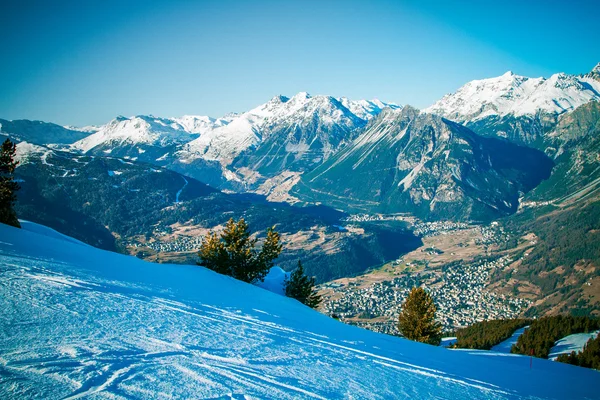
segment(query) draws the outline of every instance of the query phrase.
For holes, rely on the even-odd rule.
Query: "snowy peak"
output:
[[[584,75],[583,77],[593,79],[597,81],[600,81],[600,63],[598,63],[589,73]]]
[[[377,99],[369,100],[350,100],[344,97],[337,99],[347,108],[353,113],[360,118],[365,120],[369,120],[374,117],[378,115],[385,108],[398,109],[402,107],[394,103],[389,103],[383,102]]]
[[[290,99],[295,102],[300,102],[304,103],[305,102],[312,97],[309,93],[305,92],[299,92]]]
[[[227,124],[227,120],[200,116],[186,116],[179,118],[162,118],[140,115],[130,118],[119,116],[101,128],[95,133],[73,144],[73,148],[86,152],[100,146],[109,148],[126,145],[148,145],[164,147],[170,145],[187,143],[203,133]]]
[[[306,149],[321,132],[336,132],[337,136],[332,138],[332,143],[323,143],[328,154],[342,141],[343,132],[347,133],[364,124],[366,120],[377,114],[389,104],[377,101],[351,101],[347,99],[337,99],[331,96],[319,95],[313,96],[306,92],[300,92],[289,98],[282,95],[276,96],[267,102],[249,111],[236,116],[229,124],[217,128],[188,143],[178,155],[188,161],[199,158],[212,161],[218,161],[227,166],[244,151],[258,147],[269,137],[284,131],[297,131],[296,137],[280,145],[290,150]]]
[[[225,118],[220,118],[216,119],[211,117],[205,116],[200,116],[187,115],[177,118],[172,118],[171,120],[176,123],[180,125],[186,132],[193,133],[202,134],[217,127],[223,126],[228,124],[230,121]]]
[[[456,92],[445,96],[423,111],[440,115],[461,122],[474,121],[490,116],[521,115],[534,115],[540,112],[552,114],[562,114],[590,101],[600,99],[600,82],[594,80],[587,76],[580,77],[561,73],[555,74],[548,78],[530,78],[517,75],[510,71],[498,77],[472,81],[466,84]]]
[[[290,100],[288,97],[281,95],[277,95],[270,100],[269,103],[274,104],[279,104],[288,102]]]

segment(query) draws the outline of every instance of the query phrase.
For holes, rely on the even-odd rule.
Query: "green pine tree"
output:
[[[252,238],[248,226],[243,218],[236,222],[232,217],[227,223],[223,232],[219,235],[214,231],[203,239],[199,253],[200,260],[198,264],[222,274],[228,275],[240,280],[251,283],[262,281],[273,265],[273,261],[278,257],[281,252],[280,235],[272,228],[267,229],[267,236],[260,250],[257,249],[257,239]]]
[[[291,273],[290,278],[285,280],[285,292],[286,296],[293,298],[312,308],[317,308],[320,304],[322,300],[315,289],[315,278],[306,276],[301,262],[299,259],[298,263],[298,267]]]
[[[2,144],[0,150],[0,223],[11,225],[17,227],[21,227],[14,209],[14,204],[16,201],[16,192],[20,187],[14,179],[14,172],[19,162],[15,161],[16,151],[16,145],[7,138]]]
[[[402,310],[399,316],[398,328],[401,334],[406,338],[412,340],[435,345],[439,345],[441,338],[441,325],[435,319],[436,307],[431,296],[422,288],[418,287],[411,290],[408,297],[402,306]]]

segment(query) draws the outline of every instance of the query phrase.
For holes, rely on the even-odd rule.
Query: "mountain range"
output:
[[[291,97],[279,96],[247,112],[216,118],[201,116],[162,118],[152,116],[118,117],[106,125],[79,129],[36,121],[1,121],[1,132],[21,141],[45,145],[79,154],[114,157],[147,163],[173,170],[222,190],[238,192],[255,192],[286,201],[320,202],[344,209],[384,212],[405,212],[428,218],[444,217],[457,220],[486,220],[513,213],[518,209],[520,199],[549,176],[554,162],[563,163],[565,149],[555,131],[562,117],[600,100],[600,63],[590,73],[581,75],[556,74],[547,79],[522,77],[509,72],[497,78],[472,81],[422,111],[376,100],[352,100],[302,92]],[[568,144],[570,153],[585,151],[585,139]]]
[[[495,139],[481,137],[463,126],[432,114],[426,114],[408,106],[400,110],[385,110],[369,124],[360,136],[330,159],[303,177],[296,193],[300,197],[333,204],[343,209],[343,202],[362,211],[390,213],[408,210],[419,218],[438,220],[450,215],[455,219],[487,220],[511,214],[517,210],[520,197],[550,176],[553,163],[544,153]]]
[[[591,101],[600,101],[600,62],[588,74],[572,75],[557,73],[548,78],[532,78],[516,75],[510,71],[499,77],[472,81],[464,85],[454,93],[448,94],[423,111],[436,114],[463,124],[482,135],[505,138],[515,142],[536,147],[542,146],[546,135],[555,125],[559,116]]]
[[[277,224],[287,248],[279,263],[290,270],[300,257],[320,282],[351,276],[389,263],[422,244],[402,219],[415,217],[422,221],[501,222],[515,237],[515,246],[528,242],[534,248],[519,250],[519,262],[495,273],[492,281],[505,293],[537,300],[531,315],[576,309],[587,313],[600,303],[595,290],[600,260],[597,250],[600,210],[599,65],[586,75],[557,74],[548,79],[519,77],[509,72],[500,77],[471,82],[424,110],[388,103],[300,93],[292,97],[278,96],[247,112],[215,118],[200,116],[165,118],[151,116],[119,117],[105,125],[77,128],[38,121],[0,121],[0,134],[17,141],[20,164],[16,173],[21,185],[17,210],[20,216],[52,227],[97,246],[160,261],[193,262],[193,247],[184,244],[211,229],[220,227],[229,217],[246,217],[261,236],[267,227]]]

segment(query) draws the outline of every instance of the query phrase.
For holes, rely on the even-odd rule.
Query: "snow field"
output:
[[[49,229],[24,222],[24,230],[0,225],[0,306],[3,311],[0,332],[0,398],[188,398],[315,398],[320,399],[353,398],[385,399],[392,398],[600,398],[596,389],[597,372],[541,360],[530,370],[527,357],[491,357],[481,353],[452,351],[371,332],[335,321],[293,300],[196,266],[153,264],[131,257],[99,250],[67,238]]]

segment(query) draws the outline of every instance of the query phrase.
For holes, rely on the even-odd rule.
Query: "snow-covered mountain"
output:
[[[73,150],[92,155],[107,155],[152,163],[161,166],[169,165],[172,161],[172,155],[185,144],[218,127],[226,125],[229,121],[228,119],[216,119],[204,116],[186,116],[178,118],[160,118],[152,116],[137,116],[128,118],[120,116],[103,126],[96,132],[77,142],[72,145]],[[215,184],[207,178],[207,183]],[[219,175],[220,171],[215,172]]]
[[[484,220],[514,213],[517,209],[520,195],[532,189],[550,174],[552,163],[542,152],[518,146],[495,139],[483,138],[461,125],[432,114],[422,113],[407,105],[401,110],[385,110],[368,124],[363,133],[320,166],[304,175],[293,193],[302,198],[322,202],[331,206],[386,213],[407,212],[425,219]]]
[[[217,160],[226,165],[230,164],[240,153],[253,147],[257,147],[279,132],[295,129],[303,132],[286,142],[286,152],[303,153],[312,145],[312,141],[320,134],[319,130],[335,130],[344,131],[331,139],[331,143],[319,143],[325,146],[323,153],[328,155],[342,138],[338,137],[364,123],[364,121],[378,114],[387,104],[379,101],[351,101],[347,99],[337,99],[330,96],[312,96],[305,92],[301,92],[290,98],[280,95],[275,97],[268,102],[237,116],[228,125],[215,129],[187,144],[179,156],[184,159],[202,158],[208,160]],[[397,109],[398,105],[391,105]]]
[[[138,145],[162,147],[186,143],[194,139],[199,135],[220,126],[224,125],[228,122],[222,119],[216,120],[209,117],[186,116],[179,118],[159,118],[151,116],[137,116],[129,118],[120,116],[103,126],[96,132],[73,144],[73,148],[86,152],[91,151],[109,153],[114,149],[125,146]]]
[[[337,99],[330,96],[311,96],[307,93],[301,92],[290,98],[280,95],[249,111],[237,114],[233,113],[218,119],[204,116],[186,116],[178,118],[160,118],[151,116],[119,117],[104,126],[91,130],[92,134],[73,144],[72,149],[88,154],[117,156],[149,162],[169,167],[219,187],[229,188],[246,185],[243,176],[235,171],[240,168],[275,175],[291,170],[304,170],[326,159],[342,145],[354,137],[357,130],[386,107],[399,108],[396,104],[372,100],[351,101],[345,98]]]
[[[274,398],[281,399],[384,398],[569,399],[598,398],[596,371],[536,358],[531,369],[529,357],[477,351],[457,351],[421,344],[343,324],[290,299],[196,266],[153,264],[138,259],[96,249],[39,225],[23,222],[23,230],[0,224],[0,262],[3,278],[0,282],[0,306],[3,311],[0,340],[1,398],[8,398],[224,398]]]
[[[345,97],[342,97],[337,99],[339,101],[347,108],[353,113],[357,116],[362,119],[369,120],[377,115],[385,108],[398,109],[402,107],[394,103],[389,103],[383,102],[377,99],[369,100],[350,100]]]
[[[368,120],[379,113],[389,104],[378,101],[353,101],[321,95],[312,96],[305,92],[301,92],[290,98],[280,95],[261,105],[247,112],[232,116],[229,124],[207,132],[196,139],[184,145],[172,158],[171,168],[224,188],[257,186],[265,179],[289,172],[301,172],[318,165],[355,137]],[[389,107],[399,108],[395,103]],[[357,114],[348,108],[352,108]]]
[[[345,144],[352,140],[366,123],[366,119],[360,118],[343,105],[340,101],[330,96],[311,96],[306,93],[300,93],[288,100],[284,98],[277,102],[276,112],[264,119],[261,129],[262,139],[255,147],[245,152],[235,160],[234,168],[248,168],[267,176],[273,176],[285,171],[303,171],[312,168],[327,159]]]
[[[424,110],[464,124],[477,133],[485,136],[500,137],[522,144],[544,150],[546,146],[546,134],[553,130],[557,123],[559,116],[591,101],[600,101],[600,63],[590,73],[582,75],[569,75],[562,73],[555,74],[548,78],[529,78],[508,72],[499,77],[469,82],[453,94],[448,94],[431,106]]]
[[[515,116],[532,115],[541,112],[560,114],[573,110],[579,106],[593,100],[600,100],[600,81],[595,80],[591,75],[569,75],[562,73],[557,73],[548,78],[530,78],[517,75],[509,71],[500,77],[471,81],[460,88],[457,92],[446,95],[431,106],[422,111],[434,113],[458,122],[472,121],[490,116],[498,116],[502,117],[510,114]],[[600,71],[600,63],[594,68],[596,72]]]

